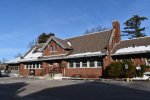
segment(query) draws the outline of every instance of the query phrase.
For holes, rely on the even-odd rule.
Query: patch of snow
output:
[[[16,63],[20,61],[21,57],[18,57],[14,59],[8,61],[7,63]]]
[[[138,46],[125,48],[119,49],[116,51],[116,54],[122,53],[126,53],[137,52],[150,51],[150,45],[146,46]]]
[[[68,46],[71,46],[71,43],[70,42],[66,42],[70,45]]]
[[[57,73],[59,74],[55,74],[52,78],[52,79],[57,80],[61,80],[63,76],[61,73]]]
[[[19,74],[15,73],[10,73],[9,76],[12,77],[19,77]]]
[[[42,55],[42,53],[40,52],[35,52],[34,54],[34,52],[36,49],[36,47],[34,48],[24,57],[25,59],[28,58],[35,58],[43,56]]]
[[[38,51],[37,52],[33,52],[36,50],[36,47],[34,48],[24,57],[25,58],[20,61],[30,60],[34,60],[39,59],[37,58],[42,56],[42,53]]]
[[[143,77],[135,77],[131,79],[133,80],[149,80],[150,76],[143,75]]]
[[[102,54],[100,50],[99,52],[90,52],[80,53],[67,56],[70,57],[75,57],[78,56],[76,57],[80,56],[84,56],[93,55],[97,55]]]
[[[150,72],[144,72],[144,75],[150,75]]]

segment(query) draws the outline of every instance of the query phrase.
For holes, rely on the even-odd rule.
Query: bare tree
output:
[[[23,55],[22,53],[19,53],[15,55],[15,58],[20,57],[24,56]]]
[[[34,39],[28,43],[27,48],[32,48],[38,43],[37,39]]]
[[[8,60],[5,58],[3,58],[1,62],[3,63],[1,64],[5,64]]]
[[[110,29],[109,28],[98,26],[94,27],[90,29],[88,29],[83,33],[85,34],[89,34],[90,33],[103,31]]]

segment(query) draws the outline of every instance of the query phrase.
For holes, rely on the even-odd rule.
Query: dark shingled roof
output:
[[[72,49],[73,47],[73,52],[71,54],[83,53],[88,52],[97,52],[102,51],[100,52],[104,53],[106,52],[105,48],[109,42],[112,32],[112,30],[107,30],[107,31],[92,33],[94,34],[89,34],[85,35],[72,38],[66,39],[65,40],[66,42],[70,42],[71,44]]]
[[[51,40],[53,40],[63,48],[66,49],[71,49],[71,48],[67,42],[68,41],[62,40],[64,39],[57,38],[53,36],[49,38],[44,45],[41,50],[42,52],[47,45],[48,45]]]
[[[113,53],[115,53],[118,49],[130,47],[135,46],[145,46],[150,45],[150,37],[143,37],[135,39],[121,41],[120,43],[116,44],[112,52]]]
[[[71,49],[71,46],[67,43],[68,42],[62,39],[54,37],[56,38],[54,39],[58,42],[59,42],[60,45],[64,46],[64,49]]]

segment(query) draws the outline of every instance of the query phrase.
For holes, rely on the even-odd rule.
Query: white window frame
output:
[[[94,68],[95,66],[95,61],[94,63],[94,67],[92,67],[90,66],[91,62],[94,62],[92,61],[88,61],[88,67],[90,68]]]
[[[42,69],[42,64],[39,64],[39,69]]]
[[[42,69],[42,65],[40,64],[33,63],[29,64],[25,64],[24,67],[25,65],[25,69]],[[35,66],[34,68],[32,67]],[[19,71],[19,66],[18,69]],[[16,65],[16,67],[17,67],[17,66]]]
[[[76,62],[73,62],[73,67],[70,67],[70,62],[68,62],[68,67],[69,69],[76,68],[102,68],[102,66],[98,66],[98,62],[100,61],[94,61],[94,67],[90,67],[90,61],[87,61],[87,67],[83,67],[82,64],[83,66],[83,62],[82,61],[78,62],[80,63],[80,67],[76,67]],[[100,63],[102,63],[101,61]]]
[[[88,68],[88,66],[89,66],[87,62],[89,61],[86,61],[87,67],[83,67],[83,63],[82,61],[82,66],[79,68]]]
[[[50,52],[57,52],[57,44],[53,46],[52,44],[50,47]]]
[[[100,66],[98,66],[98,63],[101,63],[102,64],[102,62],[97,61],[97,68],[102,68],[102,65]]]

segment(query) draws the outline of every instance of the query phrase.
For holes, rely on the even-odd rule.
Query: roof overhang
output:
[[[116,53],[110,55],[114,56],[125,55],[137,54],[150,53],[150,51],[146,50],[147,51],[142,51],[134,52],[130,52],[120,53]]]
[[[75,56],[71,55],[65,56],[60,56],[50,57],[44,58],[40,58],[39,61],[46,60],[56,60],[67,59],[80,58],[86,57],[84,58],[89,57],[97,57],[95,56],[101,57],[107,54],[103,53],[100,53],[102,54],[93,54],[85,55]]]

